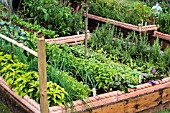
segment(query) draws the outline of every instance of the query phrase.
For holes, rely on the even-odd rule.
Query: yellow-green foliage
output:
[[[1,52],[0,53],[0,74],[6,81],[9,87],[15,89],[15,93],[20,95],[22,97],[26,95],[26,94],[37,101],[38,103],[40,100],[40,95],[39,97],[40,92],[39,87],[39,81],[38,74],[39,73],[35,72],[28,71],[28,66],[24,64],[17,61],[15,57],[15,60],[12,60],[11,55],[6,55]],[[61,105],[65,103],[65,96],[68,95],[66,91],[61,87],[55,83],[51,82],[47,82],[47,86],[48,92],[47,90],[49,106],[56,105]]]

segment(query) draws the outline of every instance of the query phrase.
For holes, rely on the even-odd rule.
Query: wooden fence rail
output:
[[[91,19],[102,22],[107,23],[105,22],[109,22],[109,23],[119,27],[135,31],[141,32],[152,31],[153,29],[153,31],[158,29],[160,27],[156,25],[152,25],[142,26],[141,24],[137,24],[139,25],[137,26],[131,24],[118,21],[110,19],[109,19],[102,17],[91,14],[88,14],[88,18]],[[85,11],[84,13],[84,17],[86,15]]]
[[[1,34],[0,33],[0,37],[3,38],[3,39],[8,41],[9,42],[10,42],[15,45],[25,50],[31,54],[37,57],[38,57],[38,53],[34,51],[26,46],[25,46],[21,43],[19,43],[16,41],[12,39]]]

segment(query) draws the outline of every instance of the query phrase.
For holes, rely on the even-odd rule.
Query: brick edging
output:
[[[154,31],[158,29],[160,27],[156,25],[152,25],[142,26],[141,24],[137,24],[139,25],[137,26],[131,24],[118,21],[110,19],[109,19],[99,16],[91,14],[88,14],[88,18],[99,21],[107,23],[105,22],[109,22],[109,23],[114,25],[120,27],[127,29],[129,29],[135,31],[141,32]],[[86,16],[86,12],[84,12],[83,15]]]
[[[86,108],[85,106],[88,106],[90,108],[94,108],[106,105],[112,103],[117,102],[130,98],[138,96],[146,93],[153,92],[156,90],[162,89],[165,88],[170,87],[170,77],[168,77],[161,80],[156,81],[156,85],[154,85],[154,86],[148,83],[142,84],[143,85],[139,85],[135,86],[138,88],[134,89],[129,89],[129,93],[125,93],[124,91],[115,91],[107,93],[92,97],[88,97],[87,99],[84,99],[85,103],[84,103],[80,100],[74,101],[75,108],[79,111],[83,111],[87,109]],[[50,113],[65,113],[66,111],[64,107],[65,106],[54,106],[49,108],[50,109]],[[70,108],[69,110],[67,107],[68,111],[72,109]]]
[[[158,37],[165,40],[170,41],[170,34],[166,34],[161,32],[155,31],[154,30],[154,35],[152,36]]]
[[[4,79],[0,76],[0,85],[4,90],[5,91],[9,93],[9,94],[11,98],[12,96],[19,105],[22,104],[23,109],[25,109],[25,111],[29,111],[29,113],[40,113],[40,106],[35,100],[28,98],[28,95],[27,95],[22,98],[18,95],[14,93],[14,90],[11,90],[7,85]]]
[[[85,99],[84,100],[85,103],[81,100],[74,101],[75,108],[79,111],[83,111],[87,109],[88,108],[96,108],[98,107],[107,105],[107,104],[119,102],[123,100],[125,100],[134,97],[144,94],[148,93],[153,92],[156,90],[162,89],[165,88],[170,87],[170,77],[168,77],[161,80],[157,80],[155,83],[157,84],[154,86],[148,83],[143,84],[135,86],[138,88],[134,89],[129,89],[129,93],[126,93],[122,91],[115,91],[99,95],[91,97],[89,97]],[[2,77],[0,77],[0,85],[5,88],[5,90],[9,92],[11,96],[12,96],[19,102],[25,106],[31,111],[35,113],[39,113],[40,111],[40,105],[32,99],[30,99],[27,95],[22,98],[15,94],[14,95],[14,91],[13,91],[8,87],[6,83]],[[66,111],[64,106],[51,106],[53,107],[49,107],[49,109],[50,113],[65,113]],[[71,112],[71,107],[66,109],[69,110],[66,112]],[[87,105],[89,107],[84,107]]]

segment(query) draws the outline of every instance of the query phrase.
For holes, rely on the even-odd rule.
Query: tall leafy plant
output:
[[[71,7],[64,4],[59,4],[58,1],[54,0],[40,0],[35,2],[34,0],[24,0],[23,3],[24,8],[23,8],[22,12],[28,17],[34,18],[32,22],[34,23],[34,22],[39,24],[49,29],[55,30],[57,34],[58,34],[61,36],[65,35],[74,34],[78,31],[83,27],[83,19],[81,14],[77,12],[74,12],[73,14]]]
[[[116,36],[116,28],[108,23],[105,25],[100,26],[102,27],[97,27],[95,31],[93,32],[91,41],[93,48],[98,49],[103,49],[109,51],[112,49],[112,44],[113,38],[116,38],[113,36]]]

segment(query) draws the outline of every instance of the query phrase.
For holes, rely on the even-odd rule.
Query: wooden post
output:
[[[138,24],[138,31],[141,32],[142,32],[142,25],[140,24]]]
[[[85,60],[87,57],[87,45],[88,31],[88,13],[89,5],[88,7],[89,0],[84,1],[86,2],[86,10],[85,23],[85,43],[84,56]]]
[[[38,68],[40,88],[40,109],[41,113],[48,113],[48,105],[47,90],[47,84],[46,69],[46,55],[45,44],[45,40],[43,36],[42,38],[38,38]]]
[[[11,0],[7,0],[6,3],[7,3],[8,15],[8,21],[11,22],[12,6],[11,8],[12,4],[12,1]],[[11,52],[12,58],[14,61],[14,46],[11,42]],[[14,38],[11,34],[10,28],[8,26],[7,28],[9,36],[9,37],[13,39]]]

